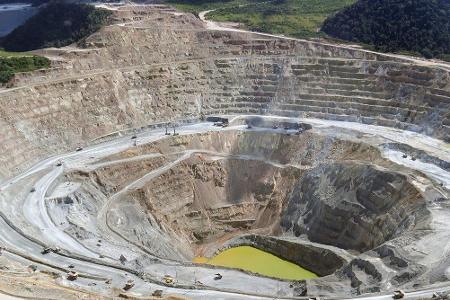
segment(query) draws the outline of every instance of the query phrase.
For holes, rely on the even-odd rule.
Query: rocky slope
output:
[[[447,282],[449,266],[446,250],[449,246],[448,216],[448,143],[436,138],[448,139],[450,94],[448,69],[444,66],[329,45],[240,32],[208,30],[199,19],[161,6],[123,6],[112,8],[116,22],[94,34],[80,44],[62,49],[47,49],[40,51],[52,59],[52,70],[18,75],[10,87],[0,89],[0,242],[3,262],[34,278],[43,278],[43,272],[52,272],[58,286],[108,297],[144,297],[157,290],[197,299],[208,297],[247,298],[291,298],[306,294],[342,297],[390,291],[394,288],[425,289],[416,296],[431,296],[430,285]],[[295,262],[304,264],[324,277],[304,282],[288,282],[233,270],[189,263],[195,254],[212,254],[220,248],[242,243],[256,246]],[[224,128],[198,121],[211,113],[229,118],[230,126]],[[166,122],[191,124],[176,128],[180,135],[165,135]],[[66,279],[71,268],[80,272],[80,279],[73,282]],[[123,291],[124,284],[131,279],[137,284],[129,291]],[[164,281],[166,273],[177,278],[173,286]],[[216,271],[225,275],[220,281],[213,278]],[[46,254],[45,247],[61,247]],[[66,154],[80,145],[87,147]],[[299,122],[306,126],[298,131]],[[305,263],[312,258],[317,264]],[[39,268],[29,267],[31,261]]]
[[[15,148],[14,157],[0,156],[3,165],[2,176],[14,173],[16,166],[22,168],[45,156],[86,143],[97,137],[114,131],[169,119],[192,118],[215,113],[268,113],[291,116],[301,116],[353,121],[414,130],[438,137],[449,138],[449,106],[450,92],[448,71],[427,65],[418,66],[402,60],[372,53],[316,43],[280,39],[235,32],[208,31],[195,16],[176,13],[164,7],[126,6],[114,10],[115,24],[104,28],[77,46],[39,51],[52,59],[53,69],[16,76],[11,88],[0,90],[0,122],[3,140],[1,154]]]

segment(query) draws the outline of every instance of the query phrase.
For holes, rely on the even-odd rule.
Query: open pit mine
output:
[[[14,81],[0,89],[0,296],[9,299],[107,299],[111,298],[222,299],[296,299],[313,298],[412,299],[443,298],[450,287],[450,64],[372,52],[354,48],[229,29],[164,6],[124,5],[108,8],[113,11],[113,23],[73,46],[38,51],[52,61],[51,69],[16,75]],[[263,255],[258,266],[275,272],[272,262],[284,266],[276,274],[213,262],[223,254],[238,260],[247,251],[256,259]]]

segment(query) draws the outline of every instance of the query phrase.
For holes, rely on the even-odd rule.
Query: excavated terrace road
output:
[[[171,153],[179,156],[160,168],[145,175],[127,186],[104,203],[98,215],[98,225],[107,240],[111,240],[111,253],[117,253],[127,248],[125,256],[129,258],[145,255],[155,261],[141,273],[133,272],[132,268],[123,265],[113,256],[101,257],[99,251],[83,244],[57,226],[49,215],[47,201],[48,191],[57,178],[73,170],[91,170],[100,167],[125,161],[98,162],[107,156],[124,151],[135,146],[129,136],[123,136],[112,141],[88,147],[84,150],[52,157],[35,165],[28,170],[0,184],[1,215],[0,222],[0,235],[1,245],[7,250],[2,252],[13,260],[20,257],[40,266],[67,273],[69,264],[73,264],[80,273],[80,280],[73,282],[61,280],[63,286],[102,293],[114,286],[120,288],[131,277],[136,283],[130,294],[137,296],[148,295],[151,290],[161,289],[165,292],[196,298],[212,297],[216,299],[269,298],[293,298],[288,283],[266,278],[256,277],[237,271],[224,269],[220,271],[226,280],[214,281],[210,275],[218,270],[174,262],[151,257],[140,248],[112,233],[107,225],[107,214],[111,204],[121,193],[137,187],[169,170],[196,152],[192,150],[181,153]],[[450,146],[444,142],[416,133],[390,128],[353,123],[312,119],[300,119],[290,118],[285,120],[310,123],[316,129],[334,130],[336,135],[347,135],[351,132],[375,136],[387,142],[405,144],[445,160],[450,157]],[[435,165],[418,160],[414,161],[407,161],[399,157],[399,151],[386,150],[384,155],[395,163],[405,165],[441,182],[443,188],[450,188],[450,172]],[[232,124],[227,128],[218,128],[209,123],[201,123],[183,126],[178,129],[180,136],[213,131],[247,130],[272,132],[277,130],[266,128],[247,129],[244,125],[232,125],[249,116],[236,116],[230,118]],[[440,249],[450,249],[450,235],[447,231],[450,225],[450,214],[440,208],[435,210],[433,228],[440,238],[430,242]],[[143,131],[138,134],[137,143],[142,145],[166,138],[162,129]],[[434,291],[447,290],[447,285],[408,293],[408,298],[418,298],[428,296]],[[177,287],[168,287],[162,284],[162,277],[167,273],[178,273],[180,278]],[[7,205],[12,194],[22,195],[23,199],[15,199],[23,209],[12,209]],[[44,246],[58,246],[62,248],[61,253],[50,253],[45,255],[40,253]],[[134,160],[158,157],[158,152],[132,158]],[[392,295],[376,296],[362,297],[362,299],[389,299]],[[191,280],[191,274],[205,285],[196,287]],[[214,156],[226,156],[222,153],[199,151]],[[284,119],[272,116],[258,116],[263,119]],[[29,193],[26,189],[32,185],[36,191]],[[112,279],[111,285],[103,283],[107,279]],[[258,157],[240,157],[247,159],[262,159]],[[56,166],[57,161],[63,161],[62,166]],[[95,288],[89,283],[96,282]]]

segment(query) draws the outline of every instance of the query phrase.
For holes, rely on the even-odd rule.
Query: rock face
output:
[[[293,290],[298,294],[340,296],[384,291],[393,286],[408,285],[421,276],[426,277],[427,268],[416,262],[414,255],[400,250],[402,243],[417,240],[432,221],[426,197],[414,184],[407,170],[383,158],[380,152],[387,145],[382,143],[378,148],[364,143],[337,138],[334,132],[313,128],[298,135],[290,135],[254,128],[256,130],[243,132],[232,130],[173,136],[116,153],[91,166],[86,171],[67,174],[67,179],[81,187],[71,197],[69,215],[71,222],[64,231],[76,236],[83,243],[89,243],[97,233],[90,228],[99,220],[101,204],[113,199],[106,216],[106,224],[114,233],[159,258],[187,262],[197,255],[211,255],[221,248],[249,244],[301,265],[324,277],[300,283]],[[80,211],[87,216],[80,221],[75,217]],[[54,207],[51,214],[59,215]]]
[[[133,237],[143,246],[156,251],[151,241],[156,237],[169,243],[162,247],[163,242],[158,242],[158,255],[174,259],[191,258],[198,245],[213,242],[225,236],[235,236],[242,232],[251,232],[262,234],[291,236],[299,233],[298,215],[303,212],[297,207],[299,190],[309,184],[309,175],[322,168],[320,162],[330,161],[330,169],[334,169],[332,161],[343,159],[380,159],[378,152],[370,146],[336,139],[332,140],[312,132],[304,132],[298,137],[261,132],[240,134],[233,132],[213,133],[174,137],[169,140],[142,146],[115,155],[99,163],[97,168],[87,173],[74,172],[69,177],[85,183],[87,197],[94,196],[95,202],[102,202],[103,197],[110,197],[134,182],[154,173],[155,177],[143,181],[140,187],[120,195],[121,203],[129,203],[110,215],[121,224],[118,228],[124,236]],[[356,168],[351,174],[360,176],[367,180],[372,180],[372,174],[358,174],[364,170]],[[176,246],[160,235],[167,234],[184,246]],[[174,161],[180,161],[165,172],[157,173],[164,166]],[[279,224],[281,219],[294,224],[296,231]],[[138,159],[155,152],[161,154],[143,159]],[[101,191],[103,195],[99,198],[93,190]],[[160,228],[154,233],[155,223]],[[400,199],[391,199],[397,205]],[[374,210],[373,215],[383,212]],[[116,161],[123,163],[110,163]]]
[[[0,257],[0,263],[10,262],[13,255],[28,257],[31,250],[34,263],[56,270],[65,270],[69,258],[79,272],[93,275],[77,282],[81,287],[113,298],[128,280],[134,280],[133,296],[143,297],[164,285],[165,292],[176,291],[195,298],[259,295],[276,298],[302,295],[344,297],[370,292],[389,291],[394,287],[411,288],[447,280],[449,260],[441,254],[448,245],[448,191],[441,181],[448,174],[447,144],[431,137],[449,139],[450,79],[447,66],[313,42],[292,40],[239,32],[209,30],[194,16],[175,12],[165,7],[124,5],[114,9],[115,22],[76,45],[62,49],[46,49],[41,52],[52,59],[53,69],[18,75],[11,86],[0,90],[0,243],[16,247]],[[194,265],[190,262],[194,255],[217,252],[229,239],[264,248],[282,257],[309,267],[325,277],[302,282],[291,283],[221,268],[222,280],[213,280],[211,267]],[[202,123],[183,128],[180,135],[165,135],[162,121],[189,122],[218,114],[231,120],[228,129]],[[317,119],[296,119],[297,127],[289,128],[290,120],[279,116],[308,117]],[[60,251],[43,254],[41,247],[61,247]],[[168,287],[166,274],[175,275],[175,287]],[[417,160],[403,159],[400,151],[417,156]],[[428,136],[401,131],[396,128],[422,132]],[[62,153],[86,145],[90,145],[67,155]],[[359,126],[354,122],[387,126]],[[410,137],[418,138],[417,144],[409,141]],[[10,181],[3,180],[21,172]],[[19,265],[16,274],[24,274]]]
[[[340,248],[357,250],[363,252],[371,249],[413,227],[417,218],[422,218],[425,210],[422,196],[407,180],[405,176],[384,170],[380,170],[369,165],[336,163],[332,164],[321,165],[305,174],[295,188],[289,200],[289,204],[283,214],[281,223],[284,230],[292,230],[295,235],[305,234],[312,241],[336,246]]]
[[[74,47],[59,50],[51,49],[41,51],[52,59],[53,69],[19,75],[12,84],[13,88],[0,90],[0,127],[2,138],[0,157],[3,167],[0,176],[4,177],[47,156],[84,144],[95,138],[118,130],[143,126],[149,123],[218,113],[247,114],[262,113],[352,121],[408,129],[443,138],[450,136],[449,126],[450,80],[448,70],[426,65],[420,66],[401,59],[378,54],[317,43],[279,39],[243,33],[206,30],[200,20],[191,15],[174,13],[167,8],[136,7],[123,7],[114,11],[116,23],[101,30]],[[15,149],[13,157],[6,154]]]
[[[75,173],[70,176],[74,181],[83,181],[87,186],[85,198],[92,197],[94,189],[102,192],[107,198],[138,180],[142,180],[138,187],[120,194],[118,201],[110,213],[110,226],[122,235],[161,257],[180,260],[190,260],[199,249],[207,248],[216,249],[221,241],[247,233],[257,234],[248,238],[238,239],[241,243],[253,245],[305,266],[322,275],[330,275],[350,259],[337,256],[333,251],[312,245],[305,245],[298,242],[307,239],[312,242],[363,252],[370,250],[408,231],[413,231],[417,223],[427,222],[428,214],[423,197],[404,175],[372,164],[387,165],[377,150],[367,145],[326,137],[310,131],[294,136],[260,132],[238,133],[228,132],[178,136],[116,154],[101,162],[96,169],[84,174]],[[159,173],[162,167],[177,161],[171,168]],[[162,153],[147,159],[149,153]],[[90,200],[100,203],[102,197]],[[280,238],[270,240],[267,235]]]

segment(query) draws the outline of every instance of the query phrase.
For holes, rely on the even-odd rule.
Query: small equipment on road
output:
[[[174,278],[173,277],[169,275],[165,275],[163,279],[165,284],[169,285],[173,285],[175,282]]]
[[[294,134],[298,135],[302,134],[304,130],[301,128]]]
[[[75,271],[71,271],[67,273],[67,279],[71,281],[73,281],[77,279],[79,275],[78,272]]]
[[[53,248],[49,247],[44,248],[41,252],[41,254],[47,254],[51,252],[58,253],[62,250],[58,247]]]
[[[396,299],[400,299],[404,298],[405,294],[402,290],[397,290],[393,292],[393,297],[391,298]]]
[[[177,136],[180,134],[176,132],[176,126],[177,128],[176,124],[174,127],[173,125],[173,136]]]
[[[41,252],[41,254],[47,254],[51,252],[53,250],[49,247],[44,248]]]
[[[128,280],[125,285],[123,289],[126,290],[128,290],[135,286],[135,284],[133,280]]]

